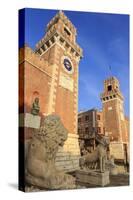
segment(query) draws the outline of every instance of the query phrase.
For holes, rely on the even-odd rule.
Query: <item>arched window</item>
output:
[[[38,91],[34,91],[33,94],[33,101],[37,96],[39,99],[39,92]]]

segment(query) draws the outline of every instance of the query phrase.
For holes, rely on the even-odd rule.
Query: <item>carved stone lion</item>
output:
[[[63,146],[68,134],[66,129],[62,123],[59,117],[55,115],[48,115],[44,120],[43,124],[40,128],[38,132],[36,132],[30,142],[28,149],[26,160],[26,172],[25,178],[26,176],[26,182],[31,185],[36,186],[43,189],[62,189],[75,188],[75,178],[70,175],[66,174],[62,171],[62,172],[57,170],[55,164],[55,162],[56,154],[59,148],[59,146]]]
[[[109,143],[108,139],[105,137],[100,138],[102,139],[98,139],[99,143],[96,148],[92,153],[88,153],[80,158],[79,161],[80,166],[83,170],[84,167],[88,167],[88,169],[91,164],[91,168],[96,169],[99,163],[99,168],[100,172],[104,172],[105,170],[105,165],[107,158],[107,146]]]

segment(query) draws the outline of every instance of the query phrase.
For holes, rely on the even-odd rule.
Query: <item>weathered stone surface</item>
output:
[[[78,170],[77,172],[76,170],[76,180],[78,183],[82,183],[86,184],[85,183],[97,186],[104,186],[109,184],[110,183],[109,176],[109,171],[105,171],[104,173],[96,172],[97,171],[93,171],[89,170],[91,171]]]
[[[67,89],[71,91],[72,92],[73,92],[74,84],[74,83],[73,79],[68,76],[64,73],[60,73],[59,81],[59,85],[63,86],[62,87]]]
[[[79,163],[80,161],[80,166],[83,170],[84,167],[86,169],[90,167],[90,163],[91,164],[91,168],[96,169],[98,165],[99,167],[100,172],[104,172],[105,170],[105,165],[107,158],[107,147],[109,144],[109,142],[108,137],[104,136],[105,137],[102,137],[98,139],[99,143],[95,150],[91,153],[88,153],[80,158]]]
[[[123,143],[119,142],[111,142],[110,145],[110,154],[114,156],[115,159],[122,159],[123,161],[124,157],[124,154]]]
[[[22,127],[33,128],[38,129],[40,126],[41,117],[39,116],[28,113],[24,113],[26,114],[20,114],[19,117],[19,123],[20,121],[19,126]]]
[[[117,175],[118,173],[118,167],[114,167],[116,168],[111,168],[110,170],[110,174],[113,175]]]
[[[106,169],[109,170],[111,176],[112,175],[117,175],[118,173],[118,167],[114,162],[114,157],[112,154],[110,157],[106,162]]]
[[[78,140],[78,135],[74,134],[70,134],[69,132],[68,136],[67,140],[66,140],[64,145],[63,147],[59,147],[58,151],[56,155],[56,165],[59,171],[60,170],[65,170],[66,172],[73,171],[79,169],[79,164],[80,152]]]
[[[126,168],[125,170],[124,164],[120,164],[122,165],[117,165],[117,174],[125,174],[126,172]]]
[[[45,118],[43,123],[39,130],[34,135],[29,144],[26,157],[26,172],[25,170],[26,183],[40,188],[47,189],[64,189],[75,188],[75,178],[70,175],[66,174],[62,171],[57,170],[55,163],[55,160],[56,156],[59,146],[63,146],[65,141],[67,138],[67,131],[61,121],[59,117],[55,115],[50,115]],[[71,163],[70,161],[62,161],[62,164],[67,166],[70,167]]]

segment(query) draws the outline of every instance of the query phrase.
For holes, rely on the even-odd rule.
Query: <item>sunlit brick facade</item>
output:
[[[59,151],[59,156],[63,155],[62,156],[59,161],[58,156],[57,157],[57,165],[59,169],[63,169],[67,171],[71,171],[79,167],[78,160],[80,153],[78,140],[77,127],[78,103],[78,68],[79,62],[82,57],[82,49],[78,45],[76,41],[76,37],[77,33],[76,29],[69,19],[65,15],[62,11],[59,11],[53,19],[47,24],[46,33],[37,44],[34,52],[30,47],[26,46],[20,49],[19,63],[20,81],[19,88],[20,86],[20,101],[19,105],[20,111],[20,133],[24,131],[25,135],[25,139],[31,139],[33,132],[33,130],[39,128],[42,119],[47,115],[51,114],[55,114],[59,115],[64,125],[68,131],[68,138],[63,148]],[[39,102],[40,110],[38,116],[33,116],[31,113],[32,106],[34,101],[36,97],[39,98]],[[67,161],[66,156],[70,157]],[[22,124],[22,118],[25,121]]]

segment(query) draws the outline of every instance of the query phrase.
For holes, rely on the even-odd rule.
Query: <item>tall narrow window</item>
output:
[[[109,85],[108,87],[108,91],[111,91],[112,89],[112,85]]]
[[[89,121],[89,116],[87,114],[85,117],[85,121]]]
[[[97,120],[100,120],[100,115],[97,115]]]

